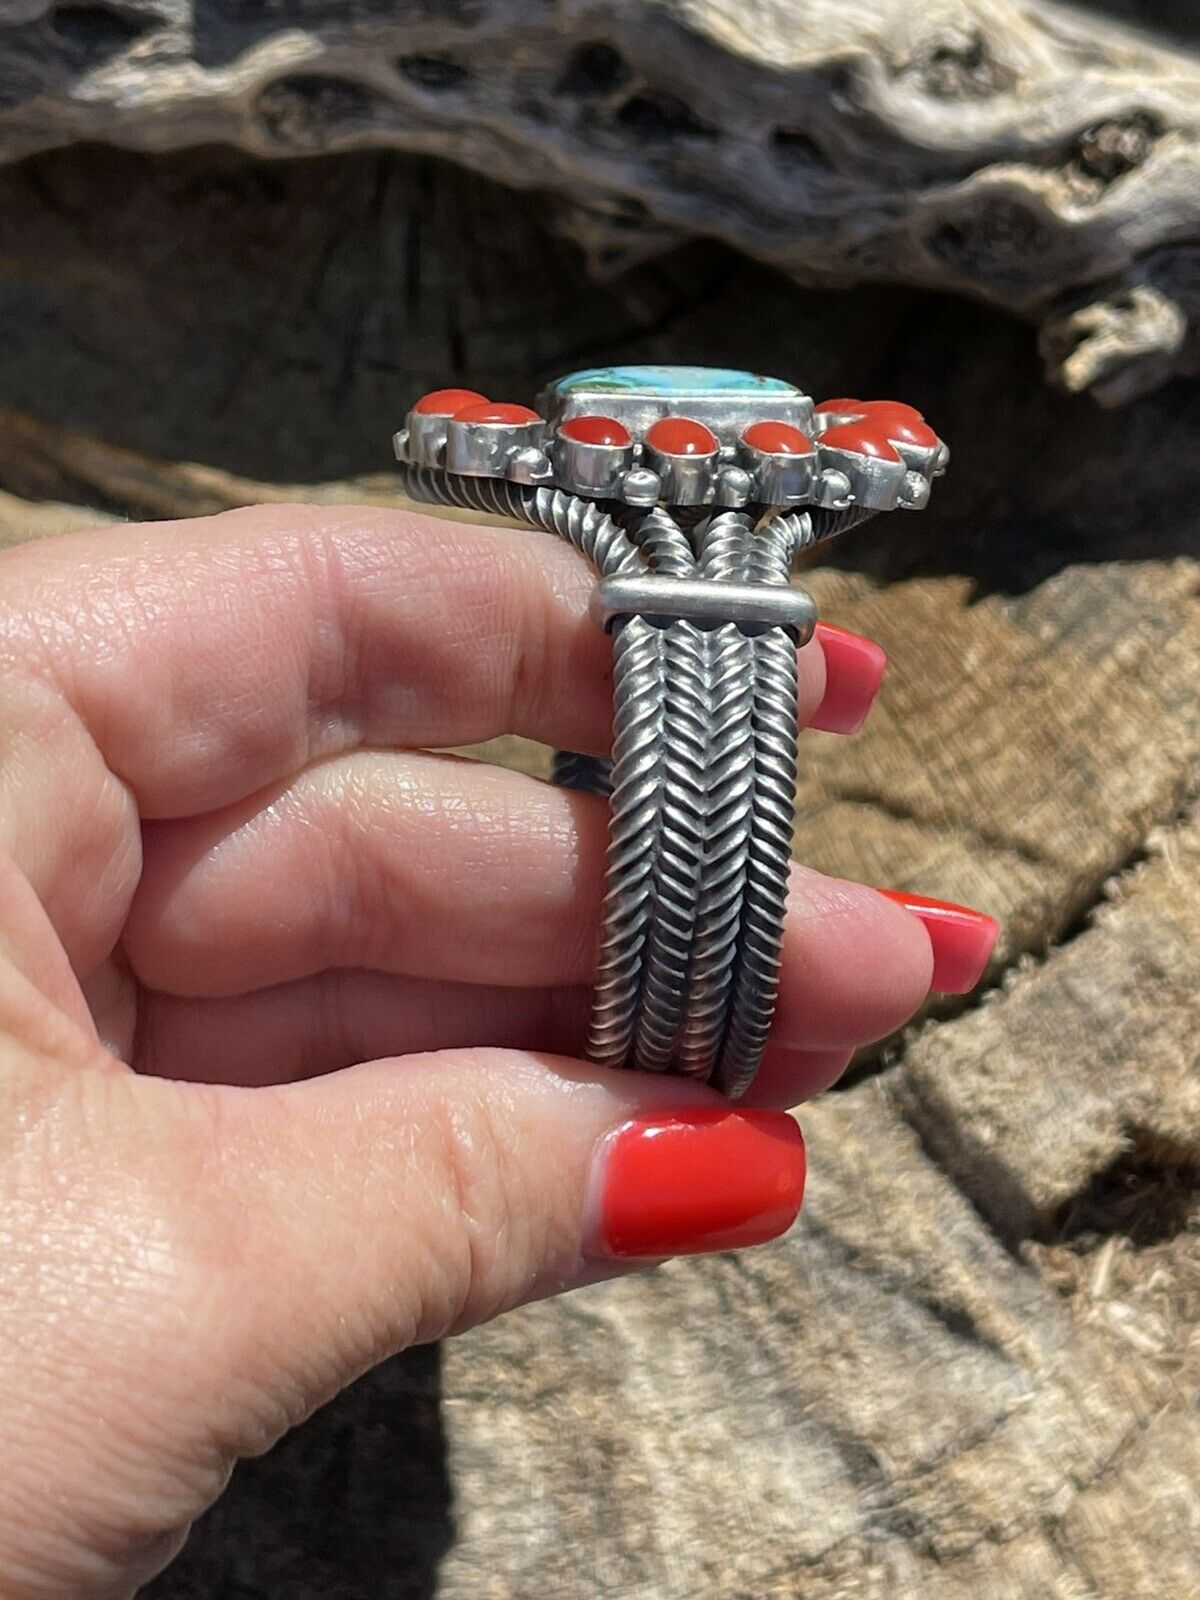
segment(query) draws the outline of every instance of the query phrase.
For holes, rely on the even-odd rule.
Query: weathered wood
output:
[[[1200,656],[1200,565],[1184,557],[1174,561],[1069,566],[1023,596],[978,598],[965,577],[928,578],[877,587],[858,574],[813,573],[813,589],[824,613],[880,641],[890,653],[889,678],[869,723],[853,741],[812,736],[800,790],[799,854],[825,870],[950,896],[993,909],[1006,928],[997,958],[1005,963],[1022,951],[1040,952],[1094,904],[1103,883],[1137,854],[1154,825],[1171,817],[1188,791],[1200,742],[1195,663]]]
[[[1195,1237],[1128,1254],[1123,1271],[1098,1283],[1099,1249],[1078,1245],[1078,1276],[1097,1285],[1070,1300],[1030,1261],[1011,1255],[901,1117],[893,1078],[862,1085],[805,1113],[815,1176],[805,1220],[787,1243],[749,1258],[679,1267],[511,1319],[446,1351],[447,1421],[462,1515],[441,1572],[442,1595],[803,1595],[805,1600],[1068,1596],[1128,1600],[1197,1592],[1200,1564],[1191,1473],[1200,1443],[1194,1416],[1200,1361],[1187,1318],[1196,1311]],[[501,1369],[516,1376],[504,1393],[491,1380]]]
[[[561,221],[608,272],[696,235],[721,238],[807,281],[899,280],[979,295],[1044,323],[1047,365],[1066,386],[1122,401],[1197,363],[1195,250],[1200,228],[1200,144],[1194,20],[1152,37],[1154,10],[1132,7],[1141,34],[1051,0],[942,0],[918,8],[896,0],[673,4],[661,0],[534,7],[482,1],[446,6],[229,5],[225,0],[95,0],[87,6],[10,0],[0,9],[0,160],[87,139],[156,151],[213,142],[272,158],[385,146],[446,157],[515,186],[551,191]]]
[[[1051,951],[1043,971],[1018,970],[1001,995],[949,1030],[927,1030],[908,1048],[903,1072],[907,1111],[932,1150],[1002,1233],[1016,1240],[1050,1228],[1067,1207],[1085,1205],[1091,1188],[1113,1183],[1112,1172],[1200,1170],[1200,811],[1193,806],[1181,823],[1155,831],[1145,845],[1146,861],[1116,880],[1087,930]]]
[[[0,491],[0,548],[29,540],[78,530],[106,520],[104,514],[74,506],[50,502],[34,503]]]

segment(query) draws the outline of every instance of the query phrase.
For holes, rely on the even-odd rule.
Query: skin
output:
[[[517,1304],[622,1269],[595,1259],[587,1200],[593,1157],[614,1127],[659,1107],[716,1103],[703,1087],[598,1070],[580,1061],[602,878],[605,811],[597,801],[428,750],[513,732],[584,751],[604,751],[609,730],[609,649],[585,614],[591,574],[578,555],[547,537],[374,511],[272,506],[193,522],[112,529],[23,547],[0,556],[0,1536],[0,1594],[7,1600],[127,1597],[172,1556],[241,1456],[258,1453],[364,1369],[402,1347],[465,1329]],[[856,1044],[899,1027],[926,995],[932,958],[922,925],[869,889],[795,869],[776,1034],[756,1092],[759,1104],[791,1105],[831,1083]],[[802,711],[810,716],[824,689],[824,662],[815,643],[800,652]]]

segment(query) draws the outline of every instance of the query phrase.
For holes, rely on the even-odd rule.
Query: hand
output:
[[[521,775],[426,751],[511,731],[583,751],[603,751],[609,726],[609,647],[585,615],[591,575],[580,557],[548,536],[346,509],[267,508],[186,524],[113,528],[0,555],[0,1593],[8,1600],[126,1596],[170,1558],[240,1456],[258,1452],[362,1370],[402,1346],[452,1333],[522,1302],[667,1254],[763,1241],[788,1227],[799,1204],[804,1162],[796,1124],[778,1110],[731,1111],[705,1088],[580,1063],[602,879],[606,808]],[[829,1084],[855,1045],[899,1027],[928,992],[934,958],[923,922],[874,891],[796,868],[776,1033],[754,1104],[785,1107]],[[839,727],[862,719],[878,678],[865,643],[827,632],[830,669],[818,642],[800,652],[803,710]],[[987,926],[957,919],[975,977],[991,945]]]

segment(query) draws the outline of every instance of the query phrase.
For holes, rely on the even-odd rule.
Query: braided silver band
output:
[[[648,610],[613,615],[614,732],[612,761],[565,752],[555,755],[553,775],[557,783],[611,799],[607,879],[588,1054],[597,1064],[684,1073],[738,1097],[752,1082],[766,1045],[778,984],[793,823],[797,732],[797,646],[811,631],[811,607],[776,595],[748,620],[727,620],[734,585],[762,590],[786,586],[793,556],[814,537],[809,513],[792,511],[756,525],[744,511],[718,511],[687,527],[662,506],[639,514],[558,490],[404,464],[403,484],[410,497],[513,518],[562,536],[590,560],[602,578],[651,579],[650,584],[613,585],[616,597],[644,594]],[[677,580],[691,615],[672,615],[657,578]],[[710,614],[697,602],[698,584],[713,590]],[[740,587],[735,609],[752,605]]]

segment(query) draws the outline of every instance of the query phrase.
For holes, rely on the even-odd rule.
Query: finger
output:
[[[259,1095],[220,1091],[220,1190],[207,1209],[214,1238],[235,1229],[239,1248],[217,1264],[222,1284],[212,1297],[224,1316],[214,1382],[235,1371],[238,1392],[296,1396],[310,1406],[396,1347],[453,1333],[526,1301],[611,1273],[632,1262],[764,1242],[788,1228],[797,1211],[803,1188],[803,1150],[796,1124],[779,1112],[735,1111],[701,1088],[643,1075],[606,1072],[558,1058],[489,1050],[381,1062]]]
[[[455,744],[514,731],[579,750],[603,752],[610,736],[611,647],[585,614],[595,575],[581,557],[548,533],[459,524],[397,511],[274,506],[184,523],[99,530],[0,553],[0,667],[10,725],[25,732],[8,740],[0,764],[0,840],[43,904],[77,974],[87,972],[111,950],[139,873],[138,818],[186,815],[233,803],[327,754],[364,744]],[[801,720],[818,707],[826,688],[825,657],[815,641],[800,652]]]
[[[783,1233],[800,1207],[804,1151],[796,1124],[781,1113],[731,1111],[700,1089],[511,1052],[452,1053],[379,1063],[303,1084],[256,1092],[166,1083],[111,1070],[63,1072],[57,1061],[12,1045],[5,1066],[31,1093],[6,1154],[29,1217],[17,1219],[15,1260],[6,1261],[6,1335],[0,1368],[39,1389],[34,1406],[10,1405],[0,1414],[5,1573],[18,1573],[17,1593],[44,1596],[130,1594],[180,1547],[182,1531],[219,1493],[237,1456],[256,1454],[366,1367],[397,1349],[472,1325],[512,1305],[664,1256],[759,1243]]]
[[[191,1081],[256,1086],[285,1083],[333,1072],[366,1060],[444,1049],[490,1046],[580,1056],[584,1048],[591,996],[586,988],[527,990],[400,978],[378,972],[335,971],[242,996],[193,1000],[151,992],[141,996],[133,1064],[142,1073]],[[770,1045],[746,1105],[789,1107],[814,1096],[834,1083],[850,1060],[851,1052]]]
[[[788,1048],[769,1045],[757,1074],[739,1105],[758,1107],[793,1108],[824,1093],[842,1078],[855,1053],[847,1049],[825,1050]]]
[[[197,823],[162,824],[146,830],[144,875],[126,927],[125,948],[138,978],[149,988],[184,995],[236,994],[317,974],[329,968],[365,968],[440,980],[544,988],[589,983],[594,975],[608,815],[605,804],[504,769],[435,756],[362,753],[312,767],[287,789]],[[929,937],[917,919],[872,890],[795,866],[789,898],[777,1041],[810,1049],[851,1045],[895,1029],[918,1007],[928,991],[932,965]]]
[[[402,1057],[429,1051],[491,1046],[579,1056],[583,1049],[590,998],[586,988],[522,989],[400,977],[376,971],[331,971],[237,996],[193,999],[149,991],[139,996],[138,1023],[131,1063],[141,1073],[192,1081],[258,1086],[298,1081],[382,1057]]]
[[[480,526],[408,513],[365,509],[270,506],[190,522],[98,530],[4,553],[4,645],[18,665],[48,672],[77,710],[112,771],[131,789],[144,816],[182,815],[229,803],[287,775],[320,754],[361,744],[452,745],[512,732],[583,751],[603,752],[610,734],[611,646],[585,613],[595,574],[580,555],[546,532]],[[806,671],[820,678],[819,652],[808,653]]]
[[[369,967],[427,977],[523,985],[583,982],[592,969],[603,878],[607,813],[601,802],[506,769],[445,756],[374,751],[345,756],[309,768],[291,784],[200,820],[148,826],[144,831],[144,871],[125,931],[125,946],[140,981],[156,989],[188,994],[232,994],[337,967]]]
[[[186,523],[101,530],[4,553],[5,633],[13,657],[51,674],[90,731],[110,767],[132,789],[143,815],[178,815],[229,802],[291,772],[318,752],[361,743],[459,743],[510,730],[601,749],[608,731],[606,640],[585,616],[590,579],[585,561],[547,534],[447,522],[410,513],[296,506],[256,508]]]
[[[5,852],[0,849],[0,964],[6,965],[28,982],[33,991],[78,1029],[95,1039],[95,1030],[87,1004],[46,913],[28,881]]]

